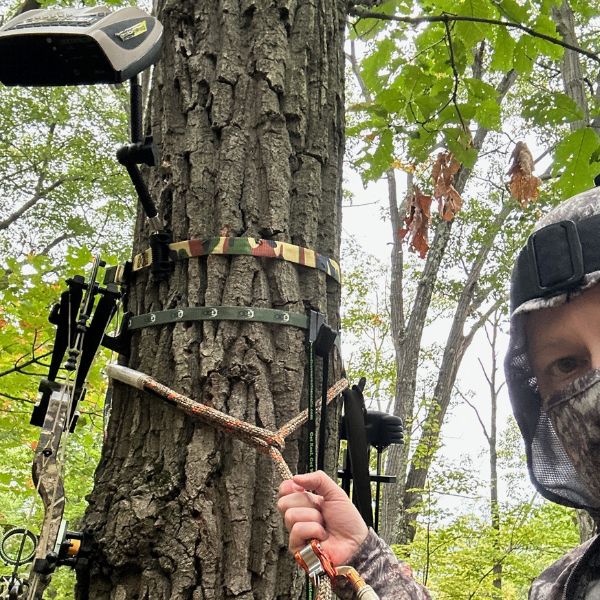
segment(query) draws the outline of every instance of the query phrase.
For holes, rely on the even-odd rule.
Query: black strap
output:
[[[329,365],[330,355],[334,347],[338,334],[327,323],[322,322],[319,328],[316,339],[314,343],[314,350],[316,355],[322,357],[322,381],[321,394],[322,398],[321,407],[321,413],[319,425],[319,437],[317,461],[317,469],[322,470],[326,470],[325,461],[325,451],[327,440],[328,406],[327,397],[329,373]]]
[[[352,498],[365,522],[368,526],[373,527],[372,503],[370,481],[369,454],[365,424],[365,416],[366,412],[363,394],[365,379],[361,378],[358,384],[343,392],[345,429],[348,442],[348,452],[350,459],[353,483],[353,491]]]
[[[580,285],[584,274],[600,271],[600,244],[598,238],[600,231],[600,215],[595,215],[576,222],[567,220],[552,224],[542,228],[531,235],[526,246],[519,254],[513,274],[511,289],[511,311],[530,299],[552,296],[568,291]]]

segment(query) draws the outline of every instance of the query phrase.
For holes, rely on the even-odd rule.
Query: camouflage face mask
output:
[[[590,372],[574,381],[561,391],[551,396],[544,401],[544,410],[549,416],[556,433],[561,442],[575,469],[593,496],[600,500],[600,368]]]

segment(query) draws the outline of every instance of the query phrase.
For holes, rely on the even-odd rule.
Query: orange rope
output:
[[[271,457],[282,480],[292,479],[293,475],[282,455],[285,445],[285,438],[301,427],[308,419],[308,408],[286,423],[275,432],[241,420],[185,396],[158,382],[148,375],[123,366],[111,364],[107,368],[107,374],[112,378],[139,389],[144,390],[166,400],[190,416],[212,425],[224,432],[254,447],[259,451]],[[316,600],[329,600],[332,596],[332,582],[327,578],[322,578],[317,591]],[[327,391],[327,402],[328,404],[350,386],[347,379],[341,379]],[[316,405],[318,411],[322,402],[319,398]]]

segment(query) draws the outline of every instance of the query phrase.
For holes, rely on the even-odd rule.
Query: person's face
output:
[[[596,285],[561,306],[535,311],[527,315],[526,330],[528,349],[528,356],[538,383],[541,397],[544,399],[562,389],[568,384],[593,369],[600,369],[600,285]]]

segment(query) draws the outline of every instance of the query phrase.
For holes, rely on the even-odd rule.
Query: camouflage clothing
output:
[[[596,536],[565,555],[548,568],[533,582],[529,595],[529,600],[600,600],[600,536]]]
[[[369,528],[369,534],[350,561],[349,565],[355,568],[368,585],[369,584],[379,596],[380,600],[430,600],[430,596],[426,589],[414,580],[411,568],[405,563],[398,561],[391,549],[373,530]],[[343,578],[338,578],[334,590],[337,596],[343,600],[350,600],[354,599],[353,592],[347,582]]]
[[[548,499],[563,505],[587,509],[597,515],[600,511],[600,497],[588,485],[589,481],[577,470],[582,468],[580,459],[573,464],[573,449],[566,449],[556,431],[557,415],[550,416],[540,396],[536,378],[531,366],[528,354],[525,323],[529,314],[564,304],[577,295],[600,282],[600,268],[586,269],[581,280],[562,289],[554,290],[549,296],[540,290],[540,295],[520,303],[521,293],[528,283],[527,276],[529,272],[523,260],[530,255],[531,243],[537,233],[553,224],[573,222],[582,230],[592,224],[594,230],[600,217],[600,188],[594,188],[563,202],[542,218],[535,226],[536,233],[521,252],[514,270],[511,286],[511,319],[509,348],[505,360],[506,382],[514,413],[524,439],[530,476],[536,488]],[[591,236],[582,246],[583,257],[598,257],[598,236]],[[586,443],[587,450],[599,442],[600,426],[595,426],[595,433],[586,428],[591,437]],[[591,455],[579,452],[578,456],[587,458]],[[599,422],[585,420],[587,425]],[[568,432],[568,428],[562,428],[562,432]],[[559,232],[556,241],[560,241]],[[552,269],[552,262],[547,268]],[[580,436],[586,432],[579,431]],[[541,258],[547,261],[547,256]]]
[[[567,455],[585,486],[595,498],[600,498],[600,370],[596,369],[573,381],[559,392],[544,400],[545,408],[547,413]]]

